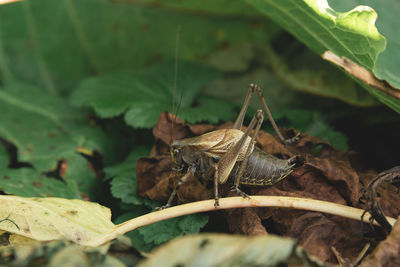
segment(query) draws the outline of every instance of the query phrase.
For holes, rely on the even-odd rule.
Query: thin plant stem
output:
[[[130,220],[118,225],[113,229],[99,238],[85,245],[92,246],[98,246],[114,239],[119,236],[143,226],[169,219],[181,216],[197,213],[236,208],[261,207],[275,207],[306,210],[319,212],[336,215],[355,220],[361,220],[361,216],[364,210],[339,204],[319,200],[282,196],[251,196],[251,198],[234,197],[224,198],[220,199],[219,205],[216,209],[214,206],[214,200],[199,201],[172,207],[162,210],[153,212]],[[366,212],[363,221],[369,223],[371,215]],[[390,217],[386,218],[393,227],[396,220]],[[374,225],[379,225],[375,221]]]

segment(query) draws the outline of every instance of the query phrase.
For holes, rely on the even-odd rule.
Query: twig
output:
[[[342,68],[351,75],[358,79],[362,81],[366,84],[379,90],[380,91],[385,93],[393,98],[400,99],[400,91],[386,81],[380,80],[371,72],[368,70],[345,57],[340,57],[331,51],[325,51],[322,58],[335,64]]]
[[[238,208],[255,207],[276,207],[307,210],[321,212],[340,216],[360,221],[363,210],[351,207],[329,202],[311,199],[280,196],[251,196],[250,199],[239,197],[220,198],[220,207],[214,208],[214,200],[207,200],[185,204],[150,213],[130,220],[116,226],[113,230],[97,239],[87,244],[89,246],[98,246],[114,239],[119,235],[122,235],[137,228],[161,221],[185,215],[210,211]],[[390,224],[394,225],[396,220],[394,218],[386,217]],[[370,215],[368,212],[363,219],[365,222],[369,222]]]

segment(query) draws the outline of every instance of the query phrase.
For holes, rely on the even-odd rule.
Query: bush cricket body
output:
[[[244,197],[250,197],[239,189],[239,184],[261,186],[272,185],[280,181],[289,175],[295,167],[303,164],[302,160],[298,155],[286,160],[277,158],[255,147],[255,139],[263,121],[263,111],[258,109],[245,132],[241,131],[243,122],[252,94],[256,92],[271,123],[281,142],[285,144],[289,144],[297,141],[299,134],[292,138],[288,139],[284,138],[272,117],[268,107],[265,102],[260,88],[254,84],[250,84],[246,97],[239,115],[231,129],[225,129],[213,131],[199,136],[172,141],[170,151],[175,170],[183,174],[174,190],[171,194],[166,205],[160,207],[161,210],[170,206],[180,186],[193,177],[200,177],[204,179],[213,179],[214,183],[214,189],[215,207],[219,206],[219,200],[218,185],[226,183],[229,178],[233,178],[234,182],[232,190]]]

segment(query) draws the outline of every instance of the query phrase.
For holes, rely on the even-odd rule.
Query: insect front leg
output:
[[[174,189],[169,198],[167,204],[164,205],[155,209],[160,210],[170,207],[173,200],[177,193],[177,191],[183,183],[184,183],[194,176],[195,172],[196,172],[196,168],[195,166],[191,166],[185,175],[181,177],[177,185]]]
[[[215,163],[213,167],[215,171],[214,172],[214,197],[215,201],[214,206],[215,207],[219,206],[219,202],[218,185],[218,165],[216,164]]]

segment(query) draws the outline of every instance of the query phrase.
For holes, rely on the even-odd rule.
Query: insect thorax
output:
[[[205,173],[218,161],[220,157],[212,157],[208,156],[206,152],[198,150],[193,147],[189,146],[181,146],[176,144],[171,147],[171,155],[173,159],[174,163],[174,169],[180,172],[185,173],[187,172],[189,168],[194,167],[196,170],[196,176],[205,178]]]

